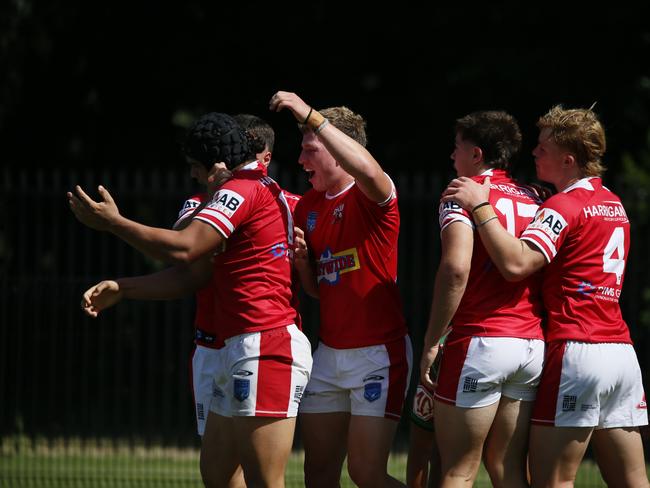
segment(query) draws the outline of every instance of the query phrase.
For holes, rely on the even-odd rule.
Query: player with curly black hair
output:
[[[210,113],[200,118],[189,130],[184,149],[188,157],[206,167],[208,183],[219,185],[209,203],[195,215],[188,226],[178,231],[148,227],[121,216],[110,194],[103,187],[99,189],[104,201],[94,202],[77,185],[76,194],[68,193],[71,209],[82,223],[96,229],[110,231],[148,256],[177,264],[172,268],[151,275],[102,282],[87,290],[82,301],[85,312],[93,316],[124,298],[147,299],[171,299],[212,279],[215,283],[214,314],[219,319],[220,337],[225,343],[218,356],[219,374],[214,379],[215,394],[211,403],[207,428],[219,436],[221,445],[233,446],[213,461],[217,466],[213,479],[203,479],[208,486],[226,486],[241,461],[247,484],[283,487],[285,467],[291,450],[298,406],[311,371],[310,343],[295,324],[295,310],[291,305],[291,253],[294,239],[293,218],[285,196],[275,181],[267,176],[265,167],[254,158],[260,142],[252,138],[228,114]],[[214,258],[213,268],[192,265],[202,257],[214,254],[216,250],[221,250]]]

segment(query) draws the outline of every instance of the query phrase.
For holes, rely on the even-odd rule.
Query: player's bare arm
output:
[[[314,298],[319,298],[319,291],[313,265],[309,257],[308,247],[304,236],[304,232],[298,227],[294,227],[294,267],[298,273],[302,288],[309,295]]]
[[[85,225],[97,230],[109,231],[142,253],[152,258],[167,262],[180,264],[189,263],[201,257],[220,247],[225,238],[205,224],[195,221],[191,223],[184,229],[177,231],[146,226],[128,219],[120,215],[118,208],[109,192],[104,188],[100,186],[99,191],[103,201],[96,202],[86,194],[80,186],[76,186],[75,193],[67,192],[69,204],[76,218]]]
[[[124,299],[151,300],[168,300],[180,298],[206,285],[212,274],[212,265],[210,261],[210,256],[206,256],[187,265],[179,265],[152,274],[134,277],[121,278],[116,280],[105,280],[89,288],[83,295],[81,305],[86,314],[96,318],[100,312],[118,303]]]
[[[508,233],[506,229],[500,224],[494,209],[489,204],[485,204],[488,200],[490,184],[490,177],[485,178],[483,184],[479,184],[469,178],[461,177],[452,181],[443,193],[442,202],[455,201],[472,215],[483,243],[491,259],[504,278],[509,281],[520,281],[537,271],[547,264],[543,254],[533,244],[523,241]]]
[[[435,387],[429,373],[438,353],[439,341],[444,334],[454,315],[465,291],[469,274],[473,250],[473,230],[467,225],[461,222],[453,222],[443,229],[441,237],[442,245],[442,253],[435,281],[429,320],[424,340],[422,357],[420,367],[421,381],[431,388]]]
[[[376,202],[383,202],[387,200],[393,191],[393,184],[373,156],[360,144],[326,121],[323,116],[307,104],[298,96],[294,93],[279,91],[270,100],[270,110],[279,111],[285,108],[290,110],[298,122],[305,123],[312,128],[328,151],[345,171],[354,177],[359,187],[368,198]],[[314,123],[318,123],[317,127],[312,127]]]

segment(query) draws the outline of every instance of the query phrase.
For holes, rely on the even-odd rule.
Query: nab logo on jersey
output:
[[[462,213],[463,211],[462,207],[458,203],[454,201],[447,201],[449,202],[444,202],[440,204],[439,209],[439,214],[443,219],[447,215],[451,213]]]
[[[228,189],[222,189],[217,192],[208,206],[208,207],[218,211],[231,218],[232,216],[245,200],[245,198],[236,192]]]
[[[552,209],[544,208],[539,211],[531,224],[529,224],[528,229],[537,229],[542,231],[555,243],[563,230],[567,227],[567,222],[560,213]]]

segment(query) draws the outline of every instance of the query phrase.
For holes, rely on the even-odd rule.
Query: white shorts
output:
[[[539,397],[534,408],[531,421],[535,424],[562,427],[585,427],[606,428],[642,426],[648,424],[647,408],[640,369],[634,349],[631,344],[615,343],[588,343],[568,341],[554,341],[548,345],[544,372],[539,390]]]
[[[196,345],[192,358],[191,366],[192,370],[192,381],[193,395],[195,403],[195,412],[197,424],[197,431],[200,436],[204,435],[208,411],[212,400],[215,383],[214,379],[216,375],[219,365],[219,350],[199,345]]]
[[[240,416],[273,417],[295,417],[312,368],[311,347],[308,339],[294,324],[265,331],[244,334],[227,339],[223,348],[218,350],[219,356],[219,367],[216,375],[210,411],[225,417]]]
[[[353,415],[383,417],[396,420],[400,418],[408,386],[412,361],[412,348],[409,336],[387,344],[351,349],[335,349],[320,343],[314,354],[314,369],[300,408],[301,413],[349,412]]]
[[[545,345],[543,340],[502,337],[462,336],[454,336],[453,330],[446,342],[435,393],[436,400],[464,408],[474,408],[483,407],[499,402],[501,395],[515,400],[534,401],[542,371]]]

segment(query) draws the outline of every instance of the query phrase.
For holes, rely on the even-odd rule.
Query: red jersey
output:
[[[218,328],[216,318],[214,315],[214,302],[215,292],[213,282],[212,279],[206,286],[196,291],[195,296],[195,318],[194,322],[195,334],[195,343],[205,347],[218,348],[223,346],[223,341],[218,339]],[[192,196],[186,200],[178,215],[178,218],[173,227],[175,229],[193,213],[208,197],[207,193],[200,193]]]
[[[395,190],[385,202],[379,204],[368,199],[356,184],[352,184],[335,196],[313,190],[308,191],[300,201],[296,210],[296,220],[299,227],[304,230],[310,253],[316,259],[320,304],[320,339],[328,346],[341,349],[355,348],[386,343],[404,337],[407,333],[401,302],[396,282],[397,274],[397,245],[400,219]]]
[[[299,300],[300,280],[292,266],[292,282],[291,287],[292,291],[291,304],[295,311],[295,325],[302,331],[302,319],[299,310],[300,307]],[[285,190],[282,190],[291,211],[294,216],[297,205],[301,198],[301,196],[289,192]]]
[[[537,273],[520,282],[507,282],[492,262],[479,236],[475,234],[474,239],[470,271],[465,291],[452,321],[454,332],[469,336],[484,336],[541,339],[545,338],[541,326],[542,302],[540,289],[541,275]],[[487,175],[491,178],[489,201],[495,210],[500,223],[511,234],[519,237],[533,218],[539,204],[537,197],[528,189],[520,185],[502,170],[492,169],[472,178],[481,184]],[[441,204],[439,214],[441,232],[453,222],[461,222],[475,229],[472,217],[454,201]]]
[[[212,199],[194,218],[210,225],[227,239],[225,249],[214,257],[215,313],[221,338],[225,339],[237,335],[280,327],[294,323],[296,312],[290,305],[291,293],[291,266],[288,253],[293,247],[293,219],[286,197],[275,181],[267,176],[263,165],[255,162],[233,173],[233,177],[221,186]]]
[[[619,303],[630,240],[630,224],[620,199],[603,185],[601,178],[584,178],[546,201],[539,209],[534,220],[524,232],[521,238],[535,245],[544,255],[548,263],[544,272],[543,289],[544,304],[548,312],[548,325],[547,340],[569,340],[596,343],[608,342],[631,343],[629,330],[621,315]]]

